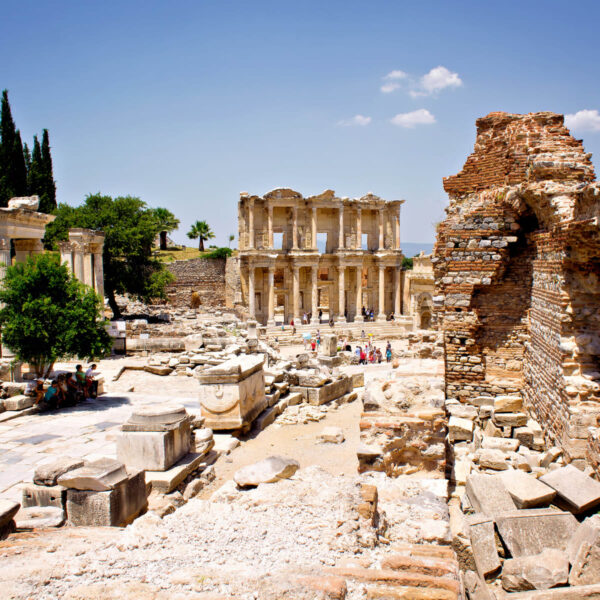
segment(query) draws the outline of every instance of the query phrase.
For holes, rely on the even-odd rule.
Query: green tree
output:
[[[77,281],[56,255],[45,254],[29,258],[26,264],[20,263],[8,268],[0,294],[0,323],[3,341],[15,354],[17,359],[30,364],[38,377],[47,377],[56,361],[74,357],[85,359],[99,358],[109,352],[112,344],[101,315],[102,302],[93,290]]]
[[[68,228],[79,227],[103,231],[105,235],[103,255],[105,292],[114,315],[117,319],[121,314],[114,295],[127,293],[143,301],[165,297],[165,287],[174,278],[160,261],[152,256],[152,244],[159,230],[153,209],[149,209],[143,201],[136,197],[127,196],[114,198],[96,193],[87,197],[83,205],[74,208],[62,203],[57,206],[55,221],[47,226],[45,241],[47,247],[54,247],[56,240],[68,240]]]
[[[168,209],[159,207],[154,209],[153,210],[159,232],[160,244],[160,250],[167,250],[167,234],[178,228],[180,221]]]
[[[406,270],[410,270],[413,269],[413,258],[408,258],[410,257],[403,256],[402,259],[402,268]]]
[[[15,126],[8,98],[8,91],[3,90],[0,109],[0,206],[6,207],[9,199],[15,196],[24,196],[27,191],[27,174],[24,153],[20,133]]]
[[[210,227],[206,221],[196,221],[191,227],[189,232],[187,234],[188,238],[193,239],[199,239],[199,250],[203,252],[204,250],[204,241],[209,239],[213,239],[215,236]]]
[[[228,245],[229,247],[231,246],[231,242],[234,241],[235,237],[235,235],[234,234],[230,234],[229,237],[229,241]]]
[[[37,193],[40,199],[39,212],[52,213],[56,208],[56,186],[53,177],[53,169],[48,130],[44,128],[42,139],[40,161],[40,185],[39,189],[29,193]]]
[[[30,163],[27,175],[27,189],[29,195],[40,195],[44,185],[44,170],[41,146],[38,139],[37,135],[34,135],[33,151],[32,151]]]

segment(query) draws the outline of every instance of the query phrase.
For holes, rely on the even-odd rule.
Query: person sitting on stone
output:
[[[34,406],[38,406],[43,399],[45,394],[44,387],[44,378],[40,378],[36,380],[36,385],[34,389]]]
[[[59,402],[58,385],[57,380],[52,380],[51,384],[48,388],[44,396],[44,398],[41,404],[42,409],[47,410],[52,410],[57,408]]]
[[[90,391],[90,395],[93,399],[97,397],[98,382],[96,378],[100,373],[96,370],[98,365],[94,363],[85,371],[86,381],[86,385]]]

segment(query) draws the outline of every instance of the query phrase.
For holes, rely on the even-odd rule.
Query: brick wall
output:
[[[209,259],[199,258],[189,260],[175,261],[167,265],[168,270],[175,275],[175,281],[168,287],[167,292],[169,301],[172,305],[180,307],[190,307],[192,293],[196,292],[200,295],[201,307],[225,307],[225,279],[226,259]]]

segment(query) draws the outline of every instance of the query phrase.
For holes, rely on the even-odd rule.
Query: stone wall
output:
[[[600,301],[600,245],[598,221],[600,214],[600,192],[590,160],[580,141],[574,139],[563,125],[563,116],[548,112],[523,115],[493,113],[477,121],[477,138],[474,151],[459,174],[443,180],[450,199],[446,218],[439,226],[434,258],[437,319],[445,335],[446,397],[470,403],[477,397],[521,393],[528,409],[544,427],[546,437],[564,447],[566,460],[575,461],[585,459],[589,424],[595,426],[600,409],[600,369],[598,363],[600,344],[599,309]]]
[[[191,297],[193,292],[197,292],[200,297],[200,304],[201,308],[212,307],[225,307],[226,293],[226,259],[211,259],[199,258],[197,259],[175,261],[167,265],[168,270],[175,276],[175,281],[167,287],[168,300],[174,306],[190,308],[191,304]]]
[[[233,308],[236,304],[240,304],[242,301],[241,285],[240,260],[237,256],[227,258],[225,270],[225,306],[228,308]]]

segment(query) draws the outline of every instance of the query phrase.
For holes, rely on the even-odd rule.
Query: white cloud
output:
[[[400,70],[394,70],[389,73],[383,78],[385,82],[380,88],[382,93],[390,93],[401,87],[400,86],[399,80],[407,78],[407,74]]]
[[[436,122],[434,115],[430,113],[427,109],[419,109],[411,112],[398,114],[391,119],[391,123],[398,126],[406,128],[413,128],[418,125],[425,125],[432,124]]]
[[[372,118],[368,116],[365,116],[358,114],[353,117],[349,119],[339,121],[337,125],[344,126],[366,126],[370,124],[372,120]]]
[[[568,128],[583,132],[586,131],[593,132],[600,131],[600,115],[598,110],[593,110],[585,109],[572,114],[565,115],[565,123]]]
[[[417,87],[409,92],[413,98],[424,96],[433,95],[446,88],[455,87],[460,87],[463,83],[458,74],[450,71],[445,66],[439,66],[432,69],[421,78]]]

